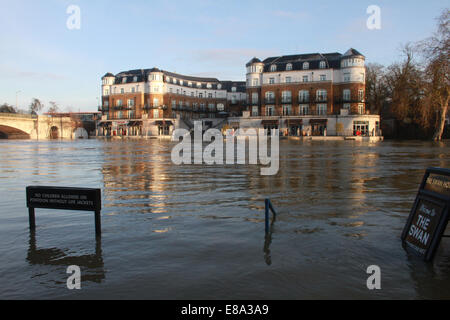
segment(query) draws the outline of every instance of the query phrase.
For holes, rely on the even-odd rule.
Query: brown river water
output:
[[[280,170],[276,176],[261,176],[258,165],[173,165],[169,154],[174,144],[168,141],[148,140],[111,141],[95,140],[75,141],[0,141],[0,299],[101,299],[105,298],[164,299],[399,299],[450,298],[450,239],[443,239],[434,263],[425,263],[402,249],[400,236],[426,168],[430,166],[450,168],[450,142],[437,143],[418,141],[388,141],[376,143],[349,141],[324,142],[280,141]],[[102,188],[102,238],[96,241],[93,213],[36,209],[36,234],[29,233],[25,191],[27,185],[73,186]],[[267,237],[264,231],[264,200],[271,199],[279,215]],[[82,275],[81,290],[68,290],[66,268],[71,265],[80,265]],[[366,268],[377,264],[381,269],[381,290],[368,290]]]

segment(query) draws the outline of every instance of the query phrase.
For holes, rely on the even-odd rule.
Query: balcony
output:
[[[281,99],[281,103],[284,104],[291,104],[292,102],[292,97],[282,97]]]
[[[316,102],[327,102],[327,96],[325,95],[318,95],[316,98]]]
[[[306,96],[300,96],[298,99],[298,103],[301,104],[306,104],[310,102],[310,98]]]
[[[274,104],[276,103],[276,99],[273,97],[268,97],[270,98],[265,98],[265,104]]]

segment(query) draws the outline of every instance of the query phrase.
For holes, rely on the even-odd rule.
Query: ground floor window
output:
[[[292,136],[301,136],[302,134],[303,126],[301,125],[291,125],[289,128],[289,135]]]
[[[353,134],[356,136],[364,136],[368,135],[369,131],[369,122],[367,121],[354,121],[353,124]]]
[[[170,125],[161,125],[159,126],[158,127],[158,135],[162,136],[163,135],[168,136],[166,135],[170,135]]]

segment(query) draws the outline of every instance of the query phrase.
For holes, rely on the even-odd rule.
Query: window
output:
[[[344,73],[344,82],[350,82],[351,80],[350,73]]]
[[[211,83],[208,83],[207,86],[208,89],[211,89],[212,87]]]
[[[135,93],[135,88],[133,86],[131,89],[131,93]]]
[[[362,73],[360,75],[360,80],[361,82],[365,82],[365,75],[366,74]]]
[[[365,90],[361,89],[358,91],[358,95],[359,101],[363,102],[364,100],[364,91]]]
[[[259,99],[259,96],[257,92],[253,92],[255,93],[252,93],[252,102],[253,104],[257,104]]]
[[[252,85],[254,86],[258,86],[259,84],[259,79],[252,79]]]
[[[197,83],[197,87],[200,88],[201,88],[201,83]]]
[[[155,107],[159,107],[159,99],[158,98],[154,98],[153,101],[153,106]]]
[[[198,94],[199,98],[203,98],[203,94],[201,93]]]
[[[317,114],[320,115],[326,115],[327,111],[327,104],[318,104],[317,107]]]
[[[291,77],[286,77],[285,80],[286,83],[291,83]]]
[[[274,107],[272,106],[266,106],[265,111],[266,109],[266,116],[273,116],[274,114]]]
[[[134,105],[134,99],[128,99],[127,103],[128,107],[133,107]]]
[[[104,101],[104,106],[107,107],[109,106],[109,101],[107,100]]]
[[[171,104],[172,102],[172,108],[175,108],[176,106],[176,100],[172,100]]]
[[[344,89],[343,92],[343,100],[346,101],[350,101],[351,97],[351,93],[350,89]]]
[[[192,82],[188,82],[188,86],[191,87],[192,87]]]
[[[220,90],[222,87],[222,85],[220,84],[218,84],[217,88]]]
[[[180,85],[183,85],[184,82],[182,81],[184,80],[180,80]]]
[[[258,111],[258,106],[253,106],[252,109],[252,116],[258,116],[259,110]]]
[[[292,109],[291,105],[283,105],[283,115],[286,116],[290,116],[292,113]]]
[[[303,65],[303,69],[305,70],[309,69],[309,63],[308,62],[304,62]]]
[[[282,91],[282,103],[290,103],[292,102],[291,91]]]
[[[316,94],[316,98],[318,102],[323,102],[327,100],[327,90],[322,89],[318,89],[320,90],[317,90]]]
[[[365,104],[358,104],[358,113],[362,115],[362,113],[363,115],[365,110],[364,105]]]
[[[286,66],[286,71],[291,71],[292,69],[292,64],[290,63],[289,62]]]
[[[308,75],[304,75],[306,76],[303,76],[303,82],[308,82]]]
[[[122,100],[117,100],[116,102],[116,106],[119,107],[123,106],[122,105]]]
[[[220,103],[218,104],[217,105],[217,111],[224,111],[225,110],[224,105],[225,104]]]
[[[105,89],[104,95],[107,96],[109,95],[109,89]]]
[[[153,118],[159,118],[159,110],[158,109],[154,109],[153,112]]]
[[[212,93],[208,93],[208,98],[213,98],[213,94]]]
[[[275,103],[275,97],[274,92],[270,91],[269,91],[265,93],[265,97],[266,103]]]
[[[269,78],[269,84],[274,84],[275,82],[275,78]]]
[[[320,61],[319,66],[320,69],[325,69],[326,67],[326,62],[324,61]]]
[[[350,110],[350,103],[344,103],[343,105],[343,109],[348,110]]]
[[[326,81],[326,75],[320,75],[320,81]]]
[[[236,87],[232,87],[232,91],[231,89],[232,92],[236,92],[237,88]]]
[[[126,83],[127,80],[125,76],[123,79],[122,77],[122,83]]]
[[[276,65],[271,65],[270,67],[270,71],[273,72],[275,72],[277,69]]]
[[[124,94],[124,88],[121,88],[120,92],[122,93],[120,94]]]
[[[137,76],[134,76],[133,78],[133,82],[137,82]]]
[[[309,113],[309,105],[300,105],[299,108],[299,114],[302,115],[308,115]]]
[[[299,102],[309,102],[309,91],[305,90],[301,90],[300,92],[299,90]]]

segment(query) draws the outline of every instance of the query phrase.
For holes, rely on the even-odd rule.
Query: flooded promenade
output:
[[[450,142],[437,143],[418,141],[388,141],[375,143],[352,141],[280,141],[280,169],[276,176],[260,176],[260,166],[252,165],[173,165],[169,154],[175,143],[156,140],[135,140],[113,141],[95,139],[78,141],[0,141],[0,299],[40,298],[233,299],[391,299],[450,298],[450,240],[444,239],[433,264],[427,264],[402,250],[400,235],[412,205],[425,169],[430,166],[450,168]],[[25,191],[27,185],[76,186],[102,189],[102,238],[95,240],[93,213],[36,209],[37,234],[29,233]],[[264,233],[264,198],[270,198],[279,213],[270,235]],[[71,291],[66,287],[68,265],[80,265],[82,274],[82,289]],[[381,267],[381,290],[369,291],[366,286],[367,267],[374,264]]]

